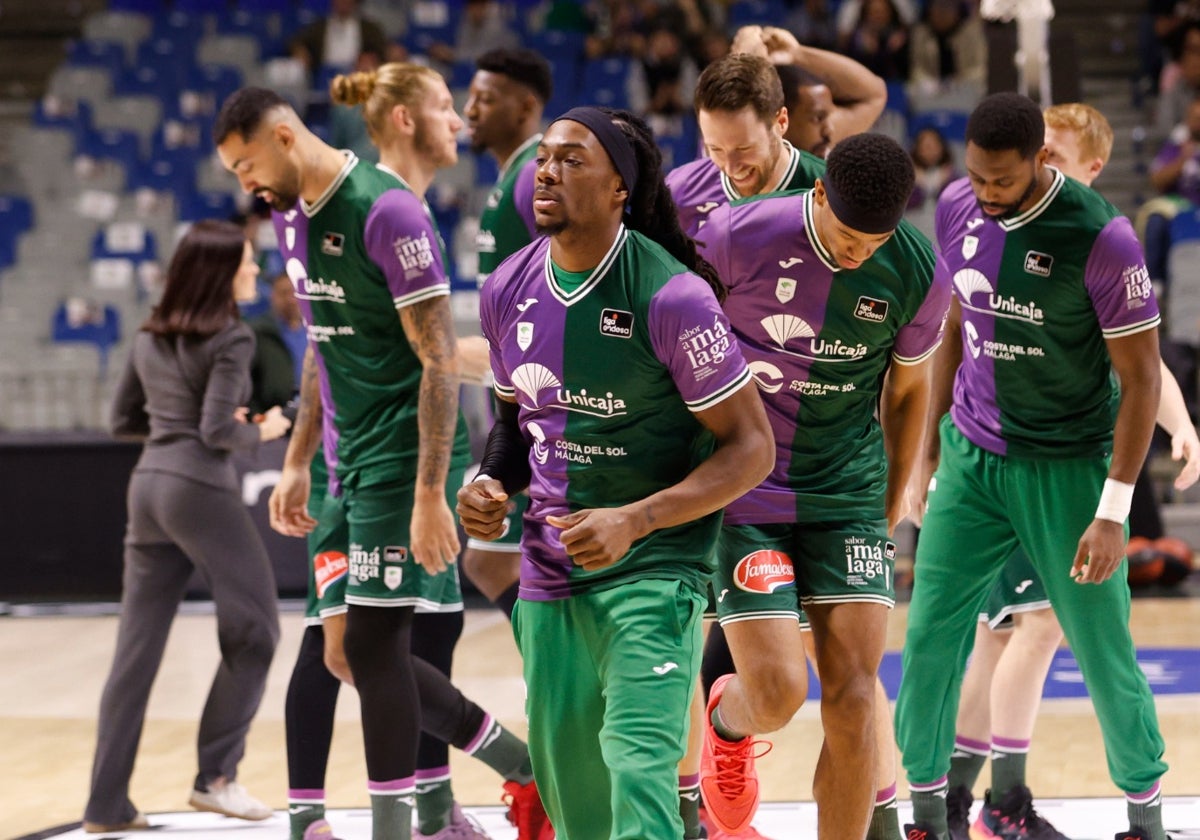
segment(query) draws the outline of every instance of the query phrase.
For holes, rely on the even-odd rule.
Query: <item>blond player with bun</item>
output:
[[[406,64],[387,64],[372,72],[339,76],[330,87],[334,102],[362,107],[370,135],[381,149],[385,163],[375,167],[328,145],[309,131],[283,99],[262,87],[239,90],[224,105],[213,129],[220,159],[245,189],[270,203],[280,248],[310,335],[297,420],[270,508],[273,527],[290,536],[322,535],[314,560],[318,615],[325,623],[324,664],[336,675],[354,684],[359,693],[374,839],[480,837],[451,800],[447,763],[418,747],[422,727],[501,772],[521,840],[535,840],[543,817],[524,744],[454,688],[444,674],[462,625],[462,599],[454,563],[460,547],[450,502],[470,459],[466,425],[458,409],[459,366],[441,238],[423,197],[438,169],[456,161],[455,135],[462,126],[444,82],[428,69]],[[289,749],[290,805],[323,807],[323,775],[297,785]],[[323,441],[330,486],[318,509],[310,506],[310,463]],[[304,834],[329,837],[328,823]]]

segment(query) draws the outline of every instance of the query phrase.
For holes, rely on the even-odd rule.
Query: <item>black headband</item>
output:
[[[630,139],[614,121],[612,116],[599,108],[591,106],[583,106],[570,109],[553,121],[569,120],[582,124],[594,134],[607,153],[621,178],[631,199],[636,186],[637,174],[637,163],[636,154]]]
[[[901,222],[905,208],[904,204],[896,207],[877,206],[862,208],[853,208],[841,198],[827,178],[821,178],[830,209],[839,221],[848,228],[861,233],[875,235],[893,232]]]

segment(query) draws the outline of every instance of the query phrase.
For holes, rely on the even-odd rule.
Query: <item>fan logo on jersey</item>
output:
[[[541,428],[537,423],[531,421],[524,426],[532,439],[532,451],[537,462],[543,465],[547,463],[549,451],[546,445],[546,439],[545,434]]]
[[[408,236],[397,238],[393,244],[393,249],[404,271],[407,279],[412,279],[429,268],[434,262],[433,246],[426,231],[422,231],[418,237]]]
[[[333,232],[325,232],[322,239],[321,249],[323,253],[332,256],[342,256],[344,252],[344,246],[345,238],[344,234]]]
[[[1152,284],[1148,270],[1143,263],[1123,268],[1122,278],[1125,285],[1127,309],[1134,309],[1143,307],[1152,295]]]
[[[1024,269],[1025,272],[1044,278],[1050,276],[1053,263],[1053,257],[1044,253],[1030,250],[1025,256]]]
[[[743,591],[760,594],[770,594],[781,588],[793,588],[796,583],[794,569],[791,558],[783,552],[772,550],[758,550],[744,557],[736,563],[733,574],[733,583]]]
[[[563,410],[604,418],[626,415],[627,406],[624,400],[607,391],[601,396],[590,394],[586,388],[575,391],[561,387],[562,383],[552,371],[539,363],[527,363],[519,366],[513,371],[512,382],[515,390],[525,397],[526,402],[519,402],[527,411],[540,409],[541,392],[551,388],[555,389],[553,402]]]
[[[617,337],[626,339],[631,338],[634,315],[630,312],[612,309],[604,309],[601,314],[599,330],[602,335]]]
[[[329,587],[333,584],[347,576],[349,569],[349,561],[347,555],[339,551],[329,551],[316,554],[313,559],[314,579],[318,598],[323,598]]]
[[[778,278],[775,293],[777,300],[782,304],[786,304],[794,298],[797,285],[797,281],[790,278]]]
[[[896,547],[893,542],[885,540],[881,541],[877,540],[871,545],[865,537],[847,537],[844,544],[846,561],[846,580],[849,585],[865,586],[878,577],[886,577],[891,563],[895,561]]]
[[[887,301],[860,295],[853,315],[857,318],[873,322],[881,323],[886,320],[888,308]]]

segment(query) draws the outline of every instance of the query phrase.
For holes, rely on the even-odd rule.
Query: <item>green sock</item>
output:
[[[1162,823],[1161,796],[1159,786],[1157,783],[1148,794],[1137,797],[1146,801],[1137,802],[1127,795],[1127,812],[1131,829],[1135,828],[1140,830],[1148,840],[1166,840],[1167,836]]]
[[[454,801],[451,783],[449,776],[449,767],[444,767],[436,771],[439,778],[424,781],[418,780],[416,787],[417,826],[422,834],[431,835],[443,829],[449,824]]]
[[[679,801],[680,813],[684,826],[683,840],[696,840],[703,836],[699,813],[700,805],[700,791],[698,775],[679,778]]]
[[[309,825],[325,817],[324,791],[305,790],[303,798],[295,796],[301,791],[289,791],[288,807],[289,823],[289,840],[302,840],[305,831]]]
[[[938,786],[919,791],[910,790],[910,797],[913,808],[913,815],[914,823],[924,824],[934,831],[939,838],[948,837],[949,832],[947,819],[946,796],[948,789],[947,782],[943,779]]]
[[[402,789],[392,789],[369,782],[368,786],[370,794],[372,817],[372,840],[411,840],[412,818],[415,796],[411,777],[408,778],[409,785]]]
[[[992,778],[991,787],[993,802],[999,802],[1007,792],[1018,786],[1026,785],[1026,761],[1030,742],[1028,740],[998,739],[994,738],[991,750],[991,764]]]
[[[956,737],[948,775],[948,783],[950,788],[961,786],[972,791],[988,758],[990,750],[988,743],[975,741],[961,737]]]
[[[898,810],[894,784],[887,791],[880,791],[877,795],[866,837],[866,840],[897,840],[902,837],[898,817]]]
[[[533,780],[533,772],[527,744],[504,727],[488,714],[479,733],[473,740],[478,746],[465,750],[466,753],[480,760],[499,774],[504,779],[524,785]]]
[[[728,728],[720,714],[720,706],[719,704],[714,708],[710,718],[711,722],[716,733],[721,739],[731,742],[735,742],[743,740],[748,735],[734,732]]]

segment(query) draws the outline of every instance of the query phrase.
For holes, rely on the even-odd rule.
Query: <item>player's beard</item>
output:
[[[1019,198],[1015,202],[1003,206],[1003,211],[998,215],[992,217],[999,219],[1010,219],[1021,212],[1021,208],[1036,191],[1038,184],[1038,179],[1036,173],[1030,180],[1029,185]],[[979,202],[982,209],[983,203]]]
[[[540,236],[555,236],[569,229],[570,225],[570,220],[565,217],[553,223],[543,224],[535,222],[535,232]]]
[[[294,171],[289,173],[281,179],[285,182],[278,185],[270,185],[263,187],[273,197],[266,202],[275,210],[279,212],[286,212],[294,208],[299,200],[300,187],[298,173]],[[258,197],[262,198],[261,192],[255,192]]]
[[[430,127],[431,120],[423,115],[418,115],[414,135],[414,150],[419,158],[429,162],[437,170],[451,165],[455,162],[450,159],[446,150],[431,139],[433,133]]]

